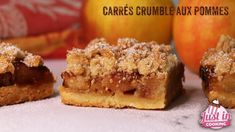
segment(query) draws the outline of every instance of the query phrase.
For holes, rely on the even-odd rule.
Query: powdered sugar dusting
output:
[[[4,43],[4,42],[0,44],[0,54],[5,56],[12,61],[17,57],[18,58],[24,58],[26,54],[26,53],[15,46],[8,43]]]
[[[228,36],[224,36],[222,35],[216,47],[217,48],[210,49],[206,52],[202,59],[201,64],[203,66],[210,66],[214,67],[215,76],[219,77],[217,78],[221,80],[226,73],[231,74],[235,73],[235,40]]]
[[[44,64],[43,63],[41,56],[37,55],[33,55],[32,53],[28,53],[26,57],[25,57],[23,62],[28,66],[31,67],[36,67]]]
[[[74,49],[69,52],[67,57],[68,65],[72,65],[76,64],[83,67],[82,71],[83,70],[88,71],[85,73],[91,73],[91,75],[102,75],[109,74],[113,72],[123,72],[132,73],[137,72],[142,75],[148,75],[153,73],[160,76],[166,75],[169,69],[179,63],[178,59],[175,55],[171,53],[171,47],[164,45],[160,45],[155,42],[139,42],[135,39],[125,38],[119,39],[116,45],[109,44],[105,39],[101,38],[102,39],[96,39],[92,41],[88,44],[87,48],[83,50],[78,49]],[[74,59],[78,59],[78,57],[80,61],[75,61]],[[75,55],[76,53],[77,57],[71,57]],[[89,62],[82,62],[87,61]],[[69,70],[73,69],[66,69]]]
[[[11,65],[11,63],[13,63],[16,59],[20,60],[28,66],[31,67],[36,67],[40,65],[43,65],[43,62],[41,57],[37,55],[34,55],[31,53],[26,52],[28,51],[24,51],[20,49],[14,45],[9,43],[5,43],[4,42],[0,43],[0,55],[3,60],[3,58],[5,59],[7,63],[6,65]]]

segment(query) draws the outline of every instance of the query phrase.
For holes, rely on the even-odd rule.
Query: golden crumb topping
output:
[[[235,48],[235,40],[232,38],[231,37],[222,35],[220,38],[220,39],[216,47],[217,50],[222,50],[222,51],[227,53],[234,52]]]
[[[26,55],[26,53],[15,46],[7,43],[0,43],[0,55],[5,57],[11,61],[13,61],[17,58],[24,58]]]
[[[14,73],[14,66],[13,65],[8,58],[1,56],[0,57],[0,73],[4,73],[9,72]]]
[[[32,54],[22,50],[15,46],[14,45],[2,42],[1,44],[0,42],[0,73],[11,72],[13,73],[14,72],[14,68],[13,63],[15,60],[19,60],[26,64],[27,66],[31,67],[35,67],[39,66],[43,64],[42,58],[40,56]]]
[[[34,55],[30,53],[27,53],[27,54],[24,59],[23,61],[27,66],[32,67],[36,67],[44,64],[43,63],[41,56],[37,55]]]
[[[118,72],[124,72],[129,74],[136,73],[146,76],[153,73],[158,76],[162,76],[166,75],[170,68],[178,64],[179,62],[176,56],[172,52],[171,46],[160,45],[155,42],[139,42],[135,39],[125,38],[119,39],[115,47],[110,45],[105,39],[101,38],[102,39],[96,39],[92,41],[88,44],[87,48],[83,50],[79,49],[73,49],[67,53],[67,63],[68,63],[66,71],[73,72],[74,74],[81,75],[83,74],[88,75],[88,74],[93,77],[98,76],[102,76],[113,73]]]
[[[235,40],[232,38],[231,37],[222,35],[216,47],[216,48],[209,49],[204,55],[201,61],[201,65],[204,66],[210,66],[214,67],[214,71],[215,75],[216,76],[220,79],[222,78],[224,74],[231,74],[235,73]]]

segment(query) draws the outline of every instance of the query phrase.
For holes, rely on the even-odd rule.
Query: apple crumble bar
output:
[[[53,94],[53,90],[54,78],[52,74],[48,68],[43,65],[43,61],[41,57],[37,55],[34,55],[25,51],[20,50],[20,49],[13,45],[5,43],[0,43],[0,106],[13,104],[41,99],[51,96]]]
[[[63,103],[71,105],[82,106],[111,107],[117,108],[130,107],[141,109],[163,109],[177,96],[183,92],[182,84],[182,80],[184,77],[184,67],[183,65],[172,52],[171,46],[160,45],[155,42],[139,42],[135,39],[123,38],[124,39],[119,39],[116,45],[112,46],[103,39],[96,39],[90,42],[86,48],[87,49],[77,49],[75,48],[68,52],[67,57],[67,68],[61,75],[63,79],[63,84],[60,88],[61,97]]]
[[[220,104],[226,107],[231,108],[235,108],[235,40],[228,36],[221,36],[221,37],[216,47],[216,48],[209,49],[204,55],[201,61],[200,72],[200,76],[202,79],[203,90],[208,98],[209,102],[211,102],[214,100],[219,100]]]

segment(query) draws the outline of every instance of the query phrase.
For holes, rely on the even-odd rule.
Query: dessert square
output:
[[[201,61],[200,72],[200,76],[202,80],[202,83],[203,89],[205,93],[208,98],[209,102],[211,102],[214,100],[219,100],[219,103],[225,107],[231,108],[235,108],[235,40],[228,36],[227,36],[222,35],[220,39],[216,47],[216,48],[209,49],[204,55]]]
[[[62,101],[65,104],[80,106],[111,107],[118,108],[130,107],[140,109],[163,109],[176,97],[180,95],[183,91],[182,84],[182,80],[184,77],[184,65],[177,59],[176,55],[172,53],[171,47],[166,45],[160,45],[155,42],[138,42],[137,40],[128,38],[123,38],[118,40],[117,44],[115,46],[111,46],[105,39],[96,39],[90,42],[85,49],[77,49],[75,48],[68,52],[67,57],[67,68],[61,75],[63,79],[63,84],[60,88],[60,92]]]
[[[22,50],[13,45],[5,43],[0,43],[0,106],[14,104],[23,102],[28,101],[32,101],[42,99],[51,96],[53,93],[54,77],[50,71],[47,67],[43,65],[43,61],[41,57],[37,55],[32,54]]]

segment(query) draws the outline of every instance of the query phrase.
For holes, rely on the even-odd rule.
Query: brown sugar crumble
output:
[[[235,73],[235,40],[228,36],[224,36],[223,34],[220,39],[216,47],[216,48],[209,49],[204,55],[201,61],[201,65],[209,67],[207,66],[213,67],[214,71],[212,72],[214,72],[212,76],[213,76],[217,77],[220,81],[223,77],[223,75],[227,74],[231,74]]]
[[[132,74],[137,73],[142,76],[148,76],[152,74],[156,75],[157,77],[162,78],[166,77],[167,73],[170,69],[172,67],[180,63],[177,58],[175,54],[173,54],[170,46],[164,45],[160,45],[155,42],[139,42],[135,39],[123,38],[118,40],[116,46],[111,46],[105,39],[101,38],[102,39],[96,39],[92,41],[88,44],[87,48],[83,50],[75,48],[69,51],[67,55],[67,67],[66,71],[78,75],[90,76],[94,78],[97,76],[103,76],[114,73],[119,72],[127,73],[128,74]]]
[[[14,45],[2,42],[1,44],[0,42],[0,73],[10,72],[12,73],[14,72],[14,68],[13,63],[15,60],[19,60],[25,64],[29,67],[36,67],[42,65],[43,65],[43,61],[41,57],[37,55],[34,55],[25,51],[22,50],[15,46]]]

